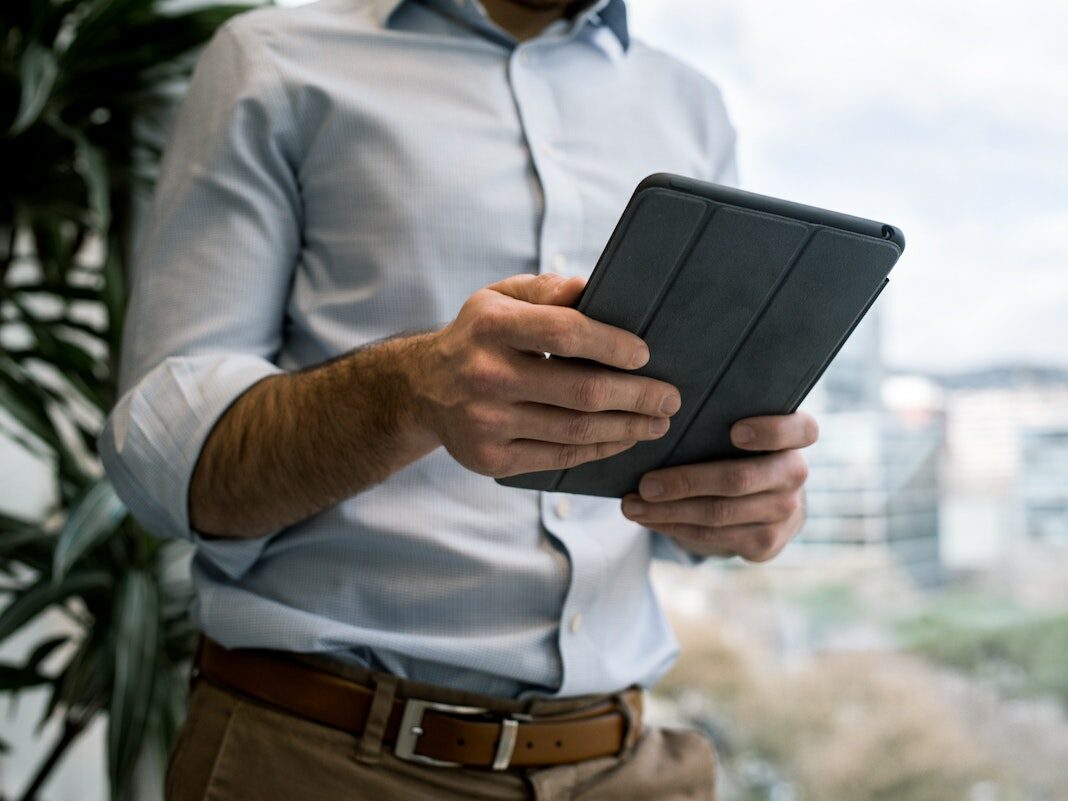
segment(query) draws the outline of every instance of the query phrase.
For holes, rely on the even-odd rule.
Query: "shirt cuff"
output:
[[[201,450],[214,425],[235,400],[258,381],[284,371],[261,357],[230,353],[167,358],[121,397],[109,416],[97,443],[107,474],[133,517],[150,533],[160,537],[187,539],[196,545],[198,557],[206,559],[232,579],[239,578],[258,560],[272,535],[250,539],[207,538],[190,527],[188,512],[188,487]]]

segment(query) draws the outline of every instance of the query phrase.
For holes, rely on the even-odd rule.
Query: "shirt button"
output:
[[[540,148],[543,155],[549,158],[554,158],[557,154],[556,148],[552,144],[548,143],[543,143]]]
[[[567,258],[561,253],[556,253],[551,260],[551,268],[553,272],[561,274],[565,271],[567,264]]]
[[[570,629],[572,633],[578,633],[582,627],[583,621],[583,616],[580,611],[572,616],[570,623]]]
[[[571,511],[571,501],[567,498],[561,498],[555,506],[555,512],[558,517],[565,520],[569,515]]]

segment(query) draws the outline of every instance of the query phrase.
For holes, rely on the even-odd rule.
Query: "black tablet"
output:
[[[623,453],[566,470],[535,472],[498,479],[506,486],[618,498],[637,489],[641,476],[652,469],[752,454],[733,447],[728,434],[733,423],[743,417],[794,412],[888,282],[888,274],[905,248],[901,230],[881,223],[668,174],[656,174],[639,183],[587,284],[576,308],[592,318],[631,331],[646,340],[652,357],[637,373],[670,382],[680,390],[682,405],[664,438],[639,443]]]

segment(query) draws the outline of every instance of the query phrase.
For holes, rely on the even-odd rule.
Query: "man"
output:
[[[133,276],[120,398],[101,437],[101,452],[119,493],[146,529],[195,542],[196,622],[204,633],[188,718],[171,757],[166,790],[171,799],[711,799],[715,773],[711,745],[697,733],[654,729],[641,722],[641,692],[669,670],[678,649],[648,581],[651,557],[694,563],[710,555],[768,560],[801,528],[805,462],[798,450],[816,439],[815,421],[803,414],[739,421],[732,436],[753,458],[655,471],[624,501],[502,488],[493,477],[579,464],[663,435],[682,400],[674,386],[628,373],[650,356],[641,339],[584,317],[571,308],[630,193],[643,176],[661,169],[726,183],[734,181],[734,137],[717,90],[694,72],[629,37],[623,0],[327,0],[310,6],[245,13],[224,27],[203,54],[176,120]],[[545,351],[590,361],[545,360]]]

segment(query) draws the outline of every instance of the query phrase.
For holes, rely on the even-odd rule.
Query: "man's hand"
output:
[[[640,338],[624,330],[592,320],[571,307],[580,296],[585,280],[526,274],[500,281],[470,296],[455,320],[432,336],[410,378],[420,421],[459,463],[476,472],[497,478],[532,471],[561,469],[620,453],[639,441],[657,439],[668,431],[670,417],[682,406],[678,390],[665,382],[606,369],[602,364],[628,371],[643,366],[649,359],[649,350]],[[586,360],[546,359],[544,353]]]
[[[203,535],[232,538],[258,537],[305,518],[366,489],[443,445],[462,465],[481,473],[498,477],[529,471],[565,468],[620,452],[639,441],[662,437],[681,402],[677,389],[666,383],[597,366],[635,369],[648,361],[648,349],[638,336],[594,321],[573,309],[585,282],[552,275],[518,275],[478,291],[467,300],[456,319],[438,331],[394,337],[365,346],[312,368],[268,377],[245,391],[216,422],[201,452],[189,488],[190,525]],[[544,359],[544,352],[585,359],[581,361]]]
[[[672,537],[688,550],[703,555],[728,556],[738,555],[752,562],[768,561],[779,553],[804,524],[803,487],[809,470],[800,449],[816,442],[819,428],[813,416],[801,412],[789,415],[757,417],[737,421],[731,431],[732,442],[742,449],[767,452],[757,456],[707,463],[673,467],[649,472],[640,481],[639,492],[626,495],[621,506],[626,517]]]

